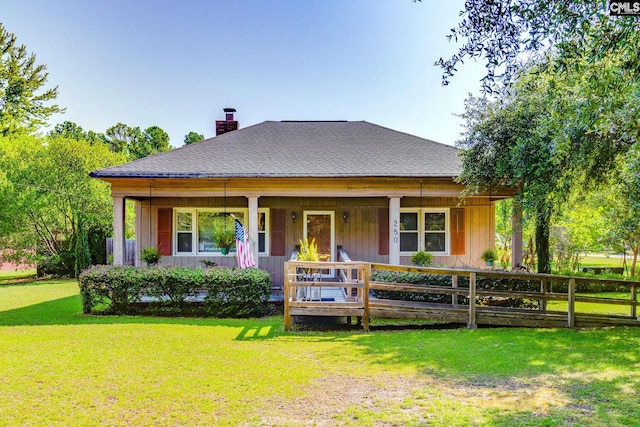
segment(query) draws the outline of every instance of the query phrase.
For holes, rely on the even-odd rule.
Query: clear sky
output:
[[[456,45],[447,41],[445,35],[457,24],[464,0],[425,0],[419,4],[409,0],[117,0],[101,1],[71,0],[0,0],[0,22],[48,68],[50,86],[59,86],[58,104],[67,111],[50,119],[53,124],[71,120],[87,130],[102,132],[119,122],[144,129],[155,124],[168,132],[173,146],[181,146],[189,130],[214,137],[216,120],[224,119],[223,107],[235,107],[241,128],[267,120],[363,120],[451,145],[461,133],[463,102],[469,93],[478,94],[484,66],[474,63],[466,64],[448,87],[441,86],[441,70],[432,64],[440,57],[456,52]]]

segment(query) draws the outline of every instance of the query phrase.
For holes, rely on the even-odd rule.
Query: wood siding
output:
[[[260,268],[270,272],[274,286],[282,286],[284,279],[284,262],[288,261],[296,246],[303,237],[303,212],[310,210],[335,211],[335,246],[342,246],[353,260],[387,264],[389,258],[380,247],[382,241],[380,229],[380,211],[388,211],[389,197],[361,197],[347,198],[325,197],[259,197],[258,202],[259,208],[268,208],[272,212],[276,212],[284,226],[284,252],[269,256],[260,255],[258,261]],[[437,265],[453,267],[479,267],[483,265],[480,256],[483,250],[494,245],[494,205],[486,199],[467,199],[463,205],[457,197],[409,197],[401,199],[401,207],[435,207],[464,209],[465,254],[433,257]],[[137,247],[142,247],[158,244],[158,209],[179,207],[186,208],[247,208],[248,202],[246,197],[228,197],[226,201],[219,197],[164,197],[149,199],[140,198],[137,203],[138,220],[137,225],[138,238]],[[161,264],[199,267],[202,260],[214,261],[221,266],[236,267],[235,254],[210,256],[164,256]],[[402,256],[401,264],[411,265],[410,257]],[[296,221],[292,221],[292,213],[296,213]],[[272,215],[271,221],[278,220]],[[342,218],[346,212],[347,220]]]

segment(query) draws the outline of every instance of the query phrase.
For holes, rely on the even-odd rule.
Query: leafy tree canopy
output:
[[[107,129],[106,134],[106,141],[112,152],[125,153],[129,161],[139,159],[158,152],[169,151],[171,148],[168,135],[164,130],[157,126],[152,126],[142,131],[137,127],[131,127],[125,124],[119,123]]]
[[[48,104],[58,96],[57,87],[51,88],[44,88],[48,76],[45,65],[37,64],[35,53],[28,54],[25,45],[18,45],[15,35],[7,31],[0,22],[0,135],[5,136],[22,131],[27,132],[32,132],[45,123],[52,114],[64,111],[56,104]]]
[[[193,131],[191,131],[186,135],[185,136],[184,141],[184,145],[187,145],[195,143],[204,140],[204,135]]]
[[[61,137],[78,141],[84,141],[88,142],[92,145],[99,143],[107,144],[108,142],[106,137],[103,133],[99,133],[92,131],[84,131],[82,127],[73,122],[65,121],[65,122],[58,124],[48,133],[48,137],[53,138]]]
[[[481,81],[485,92],[495,92],[503,83],[508,85],[516,78],[523,62],[550,48],[556,52],[559,60],[555,65],[559,71],[578,66],[588,66],[593,61],[605,58],[612,54],[626,56],[626,67],[635,70],[636,74],[640,72],[640,46],[637,35],[640,30],[640,16],[609,16],[606,0],[595,2],[588,0],[518,0],[504,1],[482,0],[468,0],[460,14],[461,20],[446,38],[460,44],[457,52],[448,58],[440,58],[436,63],[443,71],[443,84],[448,84],[460,65],[469,59],[480,60],[486,64],[487,73]],[[572,60],[577,57],[587,59],[580,64]]]
[[[15,135],[11,137],[0,137],[0,170],[4,171],[0,179],[0,199],[4,200],[0,205],[0,245],[12,248],[24,254],[36,247],[39,257],[57,260],[66,265],[65,270],[73,273],[73,257],[65,258],[64,253],[73,253],[80,226],[86,231],[98,229],[110,230],[112,220],[112,203],[108,184],[88,177],[90,171],[125,162],[122,154],[112,153],[105,144],[92,145],[87,142],[60,137],[46,138],[24,135]]]

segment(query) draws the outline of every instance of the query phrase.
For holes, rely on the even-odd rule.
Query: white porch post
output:
[[[152,244],[150,235],[144,236],[150,233],[143,231],[142,225],[143,211],[142,202],[136,200],[134,203],[136,215],[135,227],[136,233],[135,247],[135,251],[136,255],[134,261],[134,265],[138,267],[142,266],[140,257],[142,253],[142,248],[145,246],[151,246]],[[145,242],[143,245],[143,241]]]
[[[512,266],[515,267],[522,264],[523,259],[522,222],[522,209],[518,204],[514,202],[513,204],[512,221],[512,243],[511,252]]]
[[[257,267],[259,266],[259,255],[258,257],[259,249],[258,244],[259,240],[258,225],[258,200],[259,196],[247,196],[248,202],[249,214],[248,225],[249,231],[248,229],[251,244],[251,248],[253,252],[254,259]]]
[[[114,265],[123,265],[125,258],[125,199],[122,197],[113,197],[113,208],[114,212],[113,225],[113,261]]]
[[[389,197],[389,264],[396,265],[400,265],[400,197]]]

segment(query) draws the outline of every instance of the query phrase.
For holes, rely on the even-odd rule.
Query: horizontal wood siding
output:
[[[450,267],[462,267],[483,268],[484,262],[479,258],[484,250],[495,245],[495,236],[494,207],[492,204],[485,206],[478,206],[466,207],[464,215],[465,231],[465,253],[460,255],[440,256],[434,256],[434,264]],[[403,264],[410,265],[411,262],[409,257],[404,257]]]

